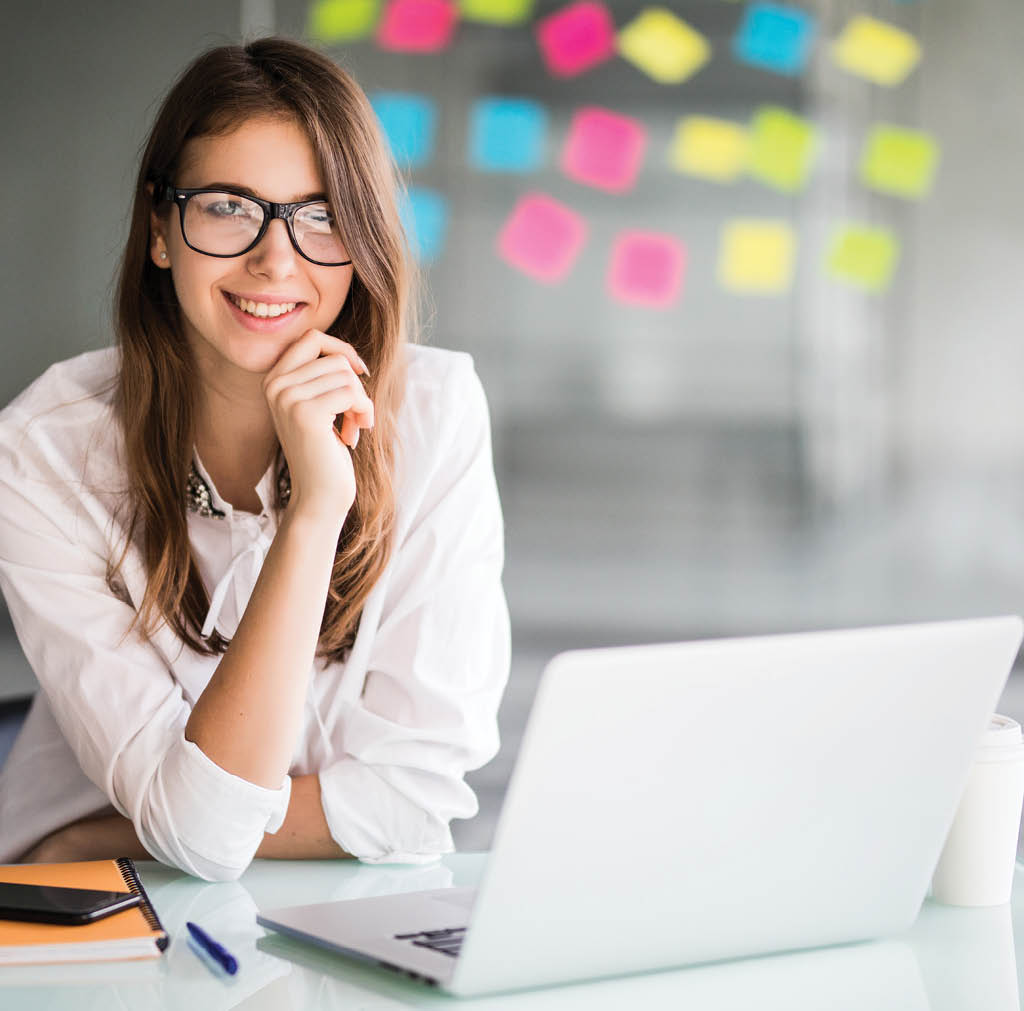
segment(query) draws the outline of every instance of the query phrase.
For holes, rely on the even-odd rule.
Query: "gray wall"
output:
[[[6,402],[49,364],[78,351],[110,344],[111,282],[126,231],[128,204],[141,147],[159,99],[190,56],[204,46],[238,38],[239,0],[176,0],[172,3],[95,1],[84,3],[54,3],[7,2],[4,7],[7,41],[0,69],[3,123],[3,242],[0,248],[0,294],[7,309],[2,332],[5,366],[0,376],[0,401]]]
[[[951,0],[921,3],[926,61],[922,68],[921,117],[944,138],[943,161],[933,196],[916,219],[916,253],[900,363],[903,380],[906,453],[922,466],[946,470],[955,465],[1019,478],[1024,457],[1024,338],[1024,201],[1020,183],[1024,152],[1024,78],[1018,44],[1024,36],[1024,5],[1010,0],[987,0],[966,4]]]
[[[1024,579],[1021,376],[1024,372],[1020,165],[1024,154],[1017,41],[1024,36],[1024,8],[1015,0],[929,0],[916,4],[838,0],[815,5],[830,32],[856,10],[904,20],[922,37],[926,57],[902,91],[865,98],[864,86],[829,84],[825,67],[794,84],[717,64],[687,92],[658,91],[622,65],[558,87],[540,75],[529,36],[464,26],[450,58],[399,58],[360,44],[335,53],[371,88],[422,87],[448,109],[438,161],[419,178],[460,198],[448,251],[429,271],[437,309],[431,340],[473,351],[493,404],[497,461],[508,523],[508,587],[518,643],[552,649],[577,643],[802,627],[1020,609]],[[556,145],[576,104],[597,99],[644,116],[659,137],[682,112],[712,108],[739,116],[756,101],[779,100],[827,118],[837,163],[854,156],[857,128],[884,115],[935,131],[943,149],[934,195],[919,207],[873,202],[903,234],[905,257],[892,294],[873,301],[839,291],[804,270],[793,298],[773,304],[724,300],[714,289],[709,258],[720,218],[771,200],[752,183],[716,193],[650,168],[629,214],[655,225],[670,214],[696,249],[684,302],[675,314],[636,313],[608,303],[587,279],[602,276],[602,255],[587,253],[571,283],[554,293],[522,281],[490,255],[493,230],[521,184],[474,180],[464,165],[461,119],[472,97],[485,91],[534,94],[552,105]],[[0,291],[6,311],[0,401],[6,401],[52,361],[110,341],[109,302],[137,154],[159,98],[190,56],[203,46],[238,38],[241,4],[235,0],[192,2],[6,4],[9,43],[3,64],[3,243],[0,249]],[[826,216],[862,200],[850,179],[827,174],[801,202],[777,202],[816,237]],[[723,47],[739,14],[720,0],[679,1],[675,8],[708,25]],[[301,32],[307,4],[280,0],[274,9],[282,31]],[[594,210],[598,234],[608,237],[620,222],[615,207]],[[540,180],[556,194],[571,190],[552,164]],[[617,3],[618,16],[641,5]]]

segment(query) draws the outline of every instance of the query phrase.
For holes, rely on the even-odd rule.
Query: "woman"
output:
[[[412,277],[395,203],[396,177],[369,104],[355,82],[328,59],[291,40],[263,39],[246,46],[217,48],[199,57],[176,83],[161,109],[143,155],[117,294],[117,347],[88,353],[51,368],[0,414],[0,579],[20,640],[42,686],[0,777],[0,860],[61,860],[148,855],[207,879],[234,879],[255,857],[353,857],[372,862],[425,862],[452,848],[448,821],[477,811],[463,776],[497,751],[496,710],[508,671],[509,625],[500,583],[503,543],[485,400],[468,356],[410,345]]]

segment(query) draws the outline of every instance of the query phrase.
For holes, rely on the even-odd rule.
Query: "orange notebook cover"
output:
[[[0,865],[0,881],[137,893],[141,896],[141,904],[91,923],[71,926],[6,920],[0,920],[0,965],[54,962],[89,961],[158,957],[168,944],[168,938],[148,898],[131,860],[124,858],[116,860],[106,860],[49,864]]]

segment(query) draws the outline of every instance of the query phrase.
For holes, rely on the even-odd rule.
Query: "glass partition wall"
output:
[[[653,8],[637,0],[574,3],[549,0],[192,0],[176,5],[100,3],[21,11],[5,69],[5,176],[10,242],[4,247],[5,399],[54,361],[110,342],[109,285],[124,232],[134,159],[160,93],[195,51],[267,28],[319,42],[366,87],[410,188],[405,208],[430,293],[423,340],[472,353],[491,402],[496,467],[506,516],[506,582],[513,622],[514,668],[503,713],[503,754],[474,777],[485,815],[459,829],[462,845],[486,845],[540,668],[549,655],[568,647],[1020,611],[1024,587],[1024,412],[1021,408],[1024,208],[1017,179],[1024,153],[1017,40],[1024,35],[1024,7],[1011,0],[795,0],[791,3],[679,0]],[[32,689],[9,635],[4,697]],[[59,278],[60,298],[38,299]]]

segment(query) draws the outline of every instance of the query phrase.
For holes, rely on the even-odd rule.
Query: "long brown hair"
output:
[[[393,479],[396,450],[396,418],[404,385],[404,343],[413,327],[415,275],[395,203],[401,183],[366,96],[352,78],[328,58],[302,44],[282,38],[262,38],[247,45],[216,47],[197,57],[176,82],[161,107],[143,154],[135,191],[130,230],[117,284],[116,327],[120,358],[114,405],[124,441],[128,486],[125,553],[133,543],[142,553],[148,580],[135,620],[148,635],[161,619],[194,650],[207,655],[225,652],[228,642],[216,632],[206,641],[199,634],[210,602],[193,557],[188,534],[185,491],[193,453],[198,374],[190,346],[184,336],[170,272],[156,267],[149,258],[151,194],[161,181],[174,181],[184,145],[194,137],[227,133],[248,117],[282,116],[297,122],[309,136],[355,272],[345,304],[329,332],[350,342],[369,367],[368,392],[375,404],[375,428],[363,433],[354,461],[358,494],[339,540],[319,638],[318,654],[342,660],[354,638],[363,604],[386,564],[392,546],[395,510]],[[125,558],[110,563],[111,579]]]

